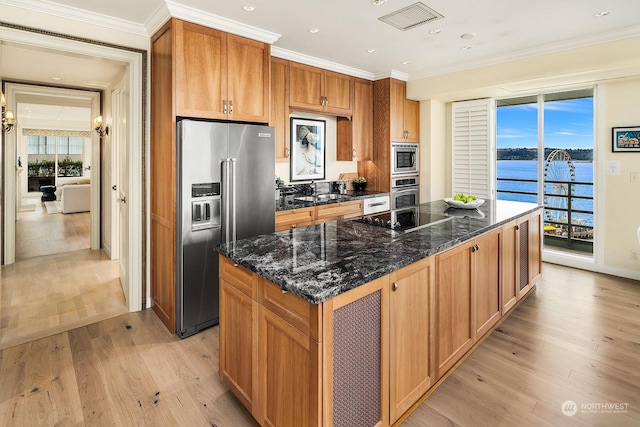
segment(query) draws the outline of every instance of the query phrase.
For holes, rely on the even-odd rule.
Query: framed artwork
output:
[[[618,127],[612,128],[612,152],[640,152],[640,126],[634,126],[632,127]]]
[[[325,134],[326,122],[323,120],[305,119],[292,117],[290,131],[291,139],[290,143],[291,151],[290,166],[291,172],[290,181],[298,181],[325,180],[325,159],[326,155],[325,144]]]

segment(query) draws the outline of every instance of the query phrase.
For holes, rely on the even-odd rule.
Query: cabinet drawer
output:
[[[234,287],[248,296],[257,301],[257,288],[258,276],[249,270],[243,267],[235,265],[231,260],[220,254],[220,277]]]
[[[276,214],[276,231],[278,231],[309,225],[311,225],[315,219],[315,208],[305,208],[301,209],[296,209],[278,212]]]
[[[337,203],[317,207],[316,217],[318,221],[322,220],[327,221],[353,217],[362,215],[362,201],[351,201],[353,202]]]
[[[321,342],[321,335],[320,326],[321,326],[319,305],[312,304],[293,294],[287,292],[283,292],[281,288],[273,283],[263,278],[259,278],[260,282],[258,300],[259,304],[270,310],[278,315],[287,322],[315,340]]]

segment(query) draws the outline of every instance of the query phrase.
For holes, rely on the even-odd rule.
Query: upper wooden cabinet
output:
[[[337,117],[337,161],[366,161],[372,159],[373,141],[373,85],[371,81],[356,78],[354,82],[354,100],[353,115],[352,119],[341,117]]]
[[[390,80],[390,128],[392,141],[401,142],[419,142],[419,102],[406,99],[406,82],[393,79]]]
[[[275,141],[276,145],[276,162],[288,162],[290,154],[289,129],[289,62],[285,60],[273,57],[271,60],[271,107],[269,124],[276,129]]]
[[[419,125],[420,121],[420,117],[419,102],[411,100],[405,100],[404,107],[404,134],[406,142],[414,142],[418,143],[419,141],[420,126]]]
[[[177,116],[206,118],[267,123],[269,119],[269,77],[270,45],[179,20],[171,19],[174,26],[175,58],[175,111]]]
[[[338,115],[352,116],[353,109],[354,77],[298,63],[290,62],[290,107],[294,109],[323,112]]]

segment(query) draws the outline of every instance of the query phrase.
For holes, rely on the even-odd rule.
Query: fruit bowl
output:
[[[477,199],[466,203],[462,201],[455,200],[454,198],[445,198],[444,200],[449,206],[460,209],[475,209],[482,205],[486,201],[482,199]]]

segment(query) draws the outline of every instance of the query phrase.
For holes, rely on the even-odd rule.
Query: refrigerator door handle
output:
[[[237,232],[236,209],[236,158],[230,159],[231,171],[231,197],[231,210],[232,232],[232,241],[237,240]]]
[[[224,215],[223,220],[224,233],[223,236],[223,243],[231,241],[231,229],[230,225],[231,211],[231,194],[232,189],[231,170],[231,159],[223,159],[222,162],[223,198],[223,211]]]

